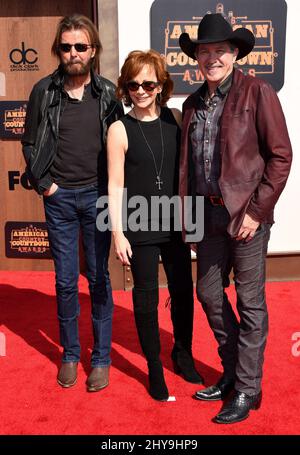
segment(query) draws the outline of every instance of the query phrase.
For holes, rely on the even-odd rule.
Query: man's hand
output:
[[[52,183],[52,184],[48,190],[44,191],[43,195],[46,196],[50,196],[54,194],[57,190],[58,189],[58,185],[56,183]]]
[[[247,242],[251,240],[254,236],[256,231],[260,224],[259,222],[253,219],[250,215],[247,214],[246,213],[237,237],[236,236],[236,240],[241,241],[239,240],[244,240]]]

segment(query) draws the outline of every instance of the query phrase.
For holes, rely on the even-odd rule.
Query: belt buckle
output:
[[[223,197],[217,196],[209,196],[210,201],[213,206],[224,206],[224,202],[222,198]]]

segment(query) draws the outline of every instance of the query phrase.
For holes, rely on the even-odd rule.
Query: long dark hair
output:
[[[57,27],[56,35],[53,42],[51,50],[52,54],[58,57],[60,57],[59,45],[61,41],[62,34],[66,31],[81,29],[85,30],[89,34],[90,42],[93,46],[95,50],[95,55],[92,62],[92,67],[98,70],[99,66],[99,60],[100,54],[102,50],[102,46],[97,29],[91,20],[87,17],[83,15],[75,13],[70,16],[66,16],[61,19]]]

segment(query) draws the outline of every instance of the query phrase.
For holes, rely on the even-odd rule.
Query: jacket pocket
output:
[[[251,114],[252,110],[253,109],[249,108],[246,107],[244,108],[239,111],[233,113],[233,117],[240,117],[244,115],[248,115]]]

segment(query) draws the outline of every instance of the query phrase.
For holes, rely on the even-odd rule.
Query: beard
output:
[[[69,76],[81,76],[86,75],[90,72],[92,64],[92,59],[90,59],[88,63],[85,64],[81,62],[76,62],[70,61],[66,63],[61,62],[62,67],[64,72]]]

